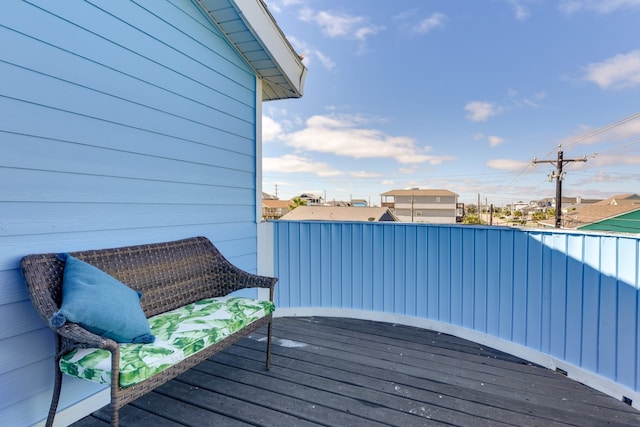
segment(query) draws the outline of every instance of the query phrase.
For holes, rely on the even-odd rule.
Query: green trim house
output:
[[[615,232],[626,233],[640,233],[640,196],[636,194],[621,194],[581,208],[567,212],[563,216],[563,228],[577,229],[582,230]]]
[[[640,205],[633,211],[587,225],[577,228],[581,230],[600,231],[604,231],[620,233],[640,233]]]

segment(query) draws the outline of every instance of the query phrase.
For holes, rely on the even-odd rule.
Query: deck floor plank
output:
[[[326,343],[322,346],[323,341],[307,335],[306,340],[309,346],[297,350],[310,352],[325,356],[331,360],[339,360],[355,363],[355,367],[349,369],[358,369],[358,365],[365,365],[370,368],[377,368],[387,371],[402,373],[417,378],[422,378],[439,383],[450,384],[467,389],[487,393],[493,392],[502,397],[507,398],[516,394],[526,396],[527,400],[534,401],[538,399],[547,400],[549,389],[554,392],[552,396],[557,396],[559,392],[552,387],[557,382],[555,378],[547,389],[542,389],[523,375],[505,374],[497,368],[484,373],[464,366],[462,361],[457,366],[454,362],[445,364],[432,360],[422,360],[399,354],[370,349],[365,352],[354,347],[347,348],[344,343]],[[288,338],[301,342],[305,337],[275,328],[275,336],[284,333]],[[540,370],[540,367],[531,366],[532,369]]]
[[[264,328],[149,394],[126,406],[121,413],[121,426],[244,426],[418,426],[441,425],[477,426],[640,426],[640,411],[555,372],[485,346],[444,334],[403,325],[352,319],[314,317],[310,318],[274,318],[274,341],[271,371],[264,370]],[[95,427],[107,425],[108,411],[104,408],[76,423],[73,427]]]
[[[433,356],[429,346],[423,347],[422,351],[409,351],[398,345],[394,350],[391,346],[385,349],[368,346],[371,350],[366,353],[371,356],[376,351],[383,351],[376,354],[376,361],[386,360],[395,363],[402,363],[406,368],[415,367],[420,368],[426,375],[435,374],[437,380],[443,380],[442,376],[449,378],[454,377],[454,381],[463,381],[466,387],[486,389],[490,385],[498,385],[498,391],[504,396],[504,392],[531,393],[530,399],[537,395],[548,396],[550,391],[553,397],[569,397],[571,402],[581,402],[589,406],[597,404],[607,407],[613,399],[603,394],[593,396],[593,390],[575,381],[567,381],[565,376],[492,349],[494,356],[490,358],[474,355],[473,350],[460,353],[458,357],[450,353],[447,358]],[[315,319],[314,336],[306,339],[316,344],[321,343],[334,349],[344,349],[346,341],[336,339],[328,341],[322,340],[314,340],[317,328],[322,328],[321,324],[325,319]],[[287,339],[305,339],[305,333],[300,333],[288,323],[279,325]],[[485,348],[481,345],[465,341],[470,344],[467,349]],[[464,341],[444,334],[439,334],[434,340],[453,338]],[[501,355],[507,356],[510,366],[506,365]],[[383,352],[390,349],[388,358]],[[418,332],[422,335],[422,329],[413,329]],[[275,335],[278,336],[279,329],[275,328]],[[327,335],[322,338],[329,339],[332,335]],[[431,331],[424,331],[433,334],[438,334]],[[348,346],[353,350],[356,346]],[[430,369],[424,371],[425,366]],[[545,387],[541,388],[542,383]]]
[[[399,382],[394,379],[384,379],[377,376],[375,372],[364,374],[358,374],[328,365],[319,365],[295,359],[282,357],[276,354],[272,362],[281,367],[277,370],[272,370],[274,376],[285,378],[321,391],[337,395],[345,403],[350,404],[351,398],[365,405],[365,413],[360,415],[364,417],[375,415],[375,411],[368,413],[367,406],[383,409],[382,413],[375,418],[391,425],[423,425],[424,419],[408,418],[402,417],[402,411],[436,421],[453,423],[457,425],[468,425],[483,419],[494,421],[493,425],[514,425],[506,423],[510,418],[515,422],[520,422],[524,419],[533,423],[534,418],[524,413],[513,415],[511,409],[506,409],[442,394],[436,391],[423,389]],[[239,347],[231,354],[223,354],[215,361],[227,367],[226,372],[235,372],[242,369],[248,369],[257,374],[261,366],[260,351]],[[315,399],[318,394],[312,392]],[[250,358],[254,364],[247,362]],[[254,353],[249,355],[248,350]]]

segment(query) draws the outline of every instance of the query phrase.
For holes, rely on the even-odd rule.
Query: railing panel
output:
[[[416,230],[416,252],[415,256],[416,260],[416,278],[415,301],[415,311],[417,317],[426,318],[428,314],[427,305],[427,287],[424,283],[424,279],[427,275],[429,256],[429,230],[425,228],[420,228]],[[410,294],[406,296],[410,299]]]
[[[507,230],[500,232],[499,246],[494,252],[500,264],[499,293],[499,333],[497,334],[500,338],[511,341],[513,336],[514,297],[514,233]]]
[[[618,241],[618,254],[627,254],[627,258],[619,255],[617,261],[618,292],[617,326],[616,361],[618,370],[617,371],[616,380],[633,389],[638,389],[638,375],[640,364],[638,346],[630,346],[629,343],[640,343],[640,333],[639,328],[640,317],[638,312],[639,302],[639,296],[638,287],[630,284],[640,283],[640,242],[628,239]]]
[[[584,253],[583,300],[582,324],[580,325],[582,338],[581,366],[598,373],[598,354],[599,350],[598,341],[601,315],[600,310],[600,274],[596,268],[599,268],[599,263],[600,239],[595,237],[587,236],[584,242]]]
[[[501,233],[489,233],[487,237],[487,302],[487,328],[486,332],[494,336],[500,336],[500,277],[501,259],[497,250],[500,246]]]
[[[568,266],[566,253],[567,253],[567,235],[550,235],[545,240],[545,244],[549,246],[549,258],[545,260],[545,264],[549,265],[546,276],[548,277],[549,285],[548,293],[550,300],[548,313],[542,317],[548,320],[547,325],[549,336],[547,352],[552,355],[561,359],[565,357],[565,345],[567,326],[567,286],[566,288]]]
[[[577,236],[567,236],[567,267],[566,284],[565,288],[567,297],[566,302],[566,322],[564,334],[564,360],[577,366],[582,366],[583,333],[582,329],[583,325],[584,311],[584,284],[585,266],[583,262],[584,252],[584,239]]]
[[[472,331],[526,348],[607,379],[637,393],[639,385],[640,356],[640,237],[574,233],[558,231],[530,231],[496,227],[477,227],[445,225],[277,221],[268,224],[274,229],[274,270],[280,280],[276,293],[276,303],[281,309],[298,308],[343,309],[349,312],[376,313],[410,319],[424,319],[453,327],[460,331]]]
[[[519,344],[526,345],[527,341],[527,324],[526,326],[527,314],[528,276],[528,263],[522,262],[518,262],[515,260],[524,260],[528,259],[528,240],[524,234],[514,234],[514,257],[511,261],[514,269],[513,280],[513,305],[512,332],[511,341]]]
[[[473,304],[474,310],[473,329],[480,331],[486,332],[487,304],[487,291],[486,293],[487,283],[486,271],[487,265],[487,237],[485,229],[473,229],[473,245],[474,249],[473,258]]]

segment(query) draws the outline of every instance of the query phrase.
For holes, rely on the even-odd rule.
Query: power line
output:
[[[635,119],[640,118],[640,112],[638,112],[619,120],[594,130],[568,143],[568,148],[578,143],[615,128]],[[534,161],[534,162],[527,164],[520,172],[505,188],[505,190],[507,189],[517,182],[533,164],[542,162],[544,161]],[[544,158],[548,157],[556,149],[554,148],[542,157]],[[623,147],[638,142],[637,140],[619,147]],[[549,163],[556,162],[550,160]]]
[[[613,123],[597,129],[581,137],[577,138],[573,141],[567,144],[569,147],[583,141],[620,126],[628,122],[640,117],[640,112],[633,114]]]

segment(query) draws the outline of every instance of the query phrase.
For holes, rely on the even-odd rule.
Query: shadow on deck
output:
[[[497,426],[640,426],[640,412],[625,404],[552,371],[490,348],[448,335],[406,326],[360,320],[314,317],[310,318],[278,318],[274,320],[274,345],[271,371],[264,371],[264,336],[256,333],[124,408],[121,413],[121,426],[238,426],[242,425],[289,426],[323,425],[328,426],[426,426],[430,425]],[[103,409],[73,425],[78,427],[107,425],[109,414]]]

